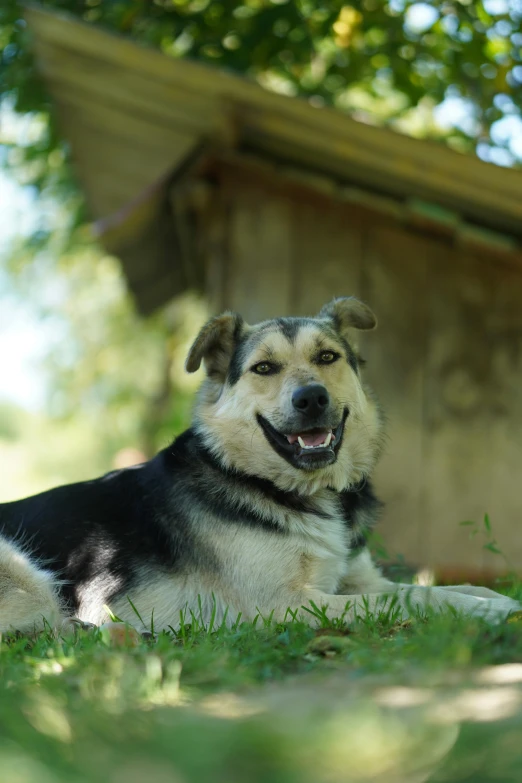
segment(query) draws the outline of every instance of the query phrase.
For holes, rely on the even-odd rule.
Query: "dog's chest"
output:
[[[250,595],[252,602],[264,596],[271,601],[280,599],[282,595],[300,594],[303,590],[314,589],[329,593],[335,593],[348,568],[350,532],[337,508],[330,504],[325,507],[323,503],[319,508],[320,514],[313,513],[286,515],[284,523],[284,532],[271,532],[258,528],[224,525],[215,528],[207,541],[215,554],[219,567],[219,576],[230,592],[241,596]]]
[[[348,534],[344,522],[337,518],[322,519],[317,517],[298,538],[296,542],[299,552],[299,567],[302,573],[304,588],[316,589],[326,593],[335,593],[341,580],[347,574],[349,549],[348,542]]]

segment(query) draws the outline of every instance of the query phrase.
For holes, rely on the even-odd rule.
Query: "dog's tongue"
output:
[[[299,437],[303,441],[306,446],[317,446],[322,444],[326,440],[328,433],[326,432],[320,432],[318,433],[306,433],[294,435],[288,435],[287,438],[290,444],[297,442]]]

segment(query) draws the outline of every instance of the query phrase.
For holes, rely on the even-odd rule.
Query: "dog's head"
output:
[[[381,440],[381,421],[375,402],[365,394],[360,375],[360,361],[353,344],[354,331],[374,329],[377,319],[367,306],[355,298],[339,298],[325,306],[316,318],[280,318],[249,326],[237,314],[225,313],[210,320],[203,328],[190,349],[186,364],[188,372],[196,371],[203,360],[207,375],[196,406],[195,427],[213,453],[224,465],[271,481],[283,489],[310,493],[327,486],[340,490],[357,483],[373,468]]]

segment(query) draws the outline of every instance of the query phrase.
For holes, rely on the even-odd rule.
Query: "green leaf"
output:
[[[495,554],[502,555],[502,554],[501,550],[497,547],[496,542],[489,542],[484,545],[484,549],[486,549],[491,552]]]

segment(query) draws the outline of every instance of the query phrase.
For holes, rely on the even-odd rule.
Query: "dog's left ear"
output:
[[[342,335],[350,329],[365,330],[373,330],[377,325],[377,320],[372,310],[364,303],[354,297],[342,297],[333,300],[322,308],[318,317],[332,320],[337,331]]]
[[[203,360],[208,377],[224,382],[233,353],[244,327],[244,322],[241,316],[235,313],[226,312],[209,320],[202,328],[191,347],[186,360],[186,370],[190,373],[197,371]]]

